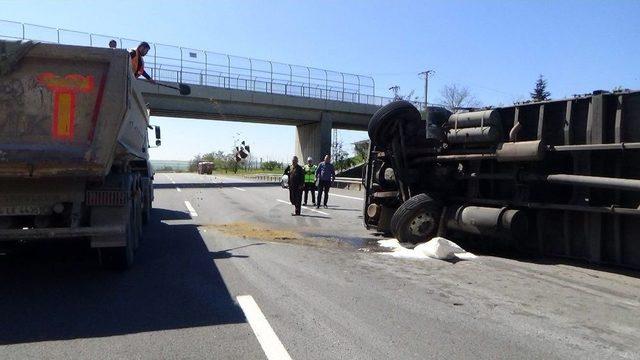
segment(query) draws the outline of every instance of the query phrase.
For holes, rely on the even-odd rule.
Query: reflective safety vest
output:
[[[144,62],[140,53],[138,49],[134,49],[135,53],[131,59],[132,69],[133,72],[136,78],[140,76],[144,73]]]
[[[311,165],[311,166],[307,164],[307,165],[304,166],[305,173],[304,180],[305,183],[315,183],[315,174],[317,169],[317,165]]]

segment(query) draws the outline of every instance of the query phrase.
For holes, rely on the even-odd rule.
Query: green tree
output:
[[[344,150],[343,141],[339,139],[334,145],[332,150],[332,154],[334,165],[337,170],[342,170],[347,168],[352,165],[353,160],[348,157],[348,152]]]
[[[267,170],[269,171],[273,171],[273,170],[282,168],[282,164],[276,161],[272,161],[274,160],[270,161],[267,161],[262,163],[261,165],[261,169]]]
[[[198,154],[194,156],[194,158],[190,161],[189,166],[189,172],[197,172],[197,167],[199,162],[203,161],[203,158],[201,154]]]
[[[535,101],[545,101],[550,99],[550,93],[547,89],[547,80],[540,74],[536,82],[535,86],[534,91],[530,93],[531,99]]]

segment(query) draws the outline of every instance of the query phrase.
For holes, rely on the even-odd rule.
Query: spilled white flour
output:
[[[379,246],[391,249],[391,252],[384,252],[383,254],[399,258],[418,259],[451,259],[455,258],[467,260],[477,258],[474,254],[466,251],[450,240],[440,237],[433,237],[430,241],[416,245],[412,250],[401,245],[397,239],[382,240],[378,241]]]

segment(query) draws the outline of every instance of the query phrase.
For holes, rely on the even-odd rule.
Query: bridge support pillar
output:
[[[320,162],[325,155],[330,154],[331,148],[331,139],[332,121],[330,113],[323,112],[320,122],[296,126],[295,154],[299,157],[300,164],[306,163],[307,157],[311,156],[316,164]]]

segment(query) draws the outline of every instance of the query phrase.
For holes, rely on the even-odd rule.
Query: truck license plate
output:
[[[49,207],[22,205],[18,206],[0,206],[0,216],[7,216],[36,215],[45,215],[50,214],[51,210]]]

